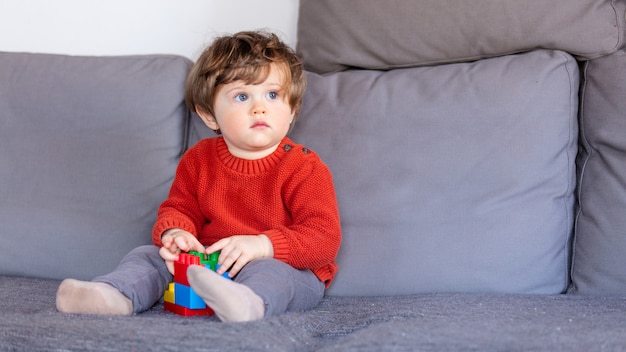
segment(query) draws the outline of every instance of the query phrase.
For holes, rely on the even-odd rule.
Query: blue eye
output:
[[[269,92],[268,94],[268,98],[273,99],[277,99],[278,97],[278,93],[276,92]]]
[[[247,100],[248,98],[249,97],[245,94],[241,93],[235,96],[235,100],[242,102]]]

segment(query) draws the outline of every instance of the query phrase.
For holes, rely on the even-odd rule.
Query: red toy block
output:
[[[192,316],[209,316],[214,315],[214,311],[211,308],[207,307],[203,309],[191,309],[187,308],[168,302],[164,302],[164,310],[183,316],[189,317]]]
[[[191,251],[193,252],[186,253],[184,252],[179,254],[179,259],[178,261],[184,264],[191,265],[196,264],[200,265],[200,254],[197,252]]]
[[[190,286],[187,277],[187,268],[191,265],[200,265],[200,259],[199,255],[195,252],[185,253],[184,252],[179,254],[179,258],[174,264],[174,282],[187,286]]]

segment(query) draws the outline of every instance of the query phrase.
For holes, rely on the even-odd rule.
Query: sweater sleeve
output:
[[[337,202],[331,174],[327,167],[315,156],[311,155],[311,162],[302,167],[285,186],[285,202],[293,220],[292,224],[276,229],[272,229],[265,232],[272,242],[274,249],[274,258],[285,262],[298,269],[316,269],[324,267],[333,266],[341,241],[340,221]]]
[[[196,236],[204,219],[197,200],[196,185],[198,172],[195,168],[197,158],[199,157],[197,148],[195,149],[190,149],[181,159],[177,168],[176,174],[167,199],[161,205],[158,210],[156,222],[153,227],[152,236],[153,243],[158,246],[162,246],[161,239],[161,235],[167,230],[173,228],[179,228],[189,232]]]

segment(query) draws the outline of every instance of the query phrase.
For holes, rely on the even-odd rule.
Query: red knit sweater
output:
[[[273,244],[274,257],[298,269],[311,269],[320,280],[329,286],[337,271],[335,260],[341,240],[339,213],[331,174],[327,167],[314,152],[294,143],[286,136],[274,153],[260,160],[248,160],[237,158],[230,153],[222,136],[203,140],[187,151],[180,161],[168,198],[160,206],[152,237],[155,245],[161,246],[161,233],[171,228],[183,229],[195,235],[203,245],[208,246],[223,238],[235,235],[267,235]]]

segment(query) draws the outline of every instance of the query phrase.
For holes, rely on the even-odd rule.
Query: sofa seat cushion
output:
[[[111,271],[130,249],[150,242],[152,225],[160,202],[166,197],[184,142],[185,128],[189,114],[183,103],[183,85],[190,60],[175,56],[86,57],[20,53],[0,53],[0,200],[0,249],[0,274],[23,275],[50,278],[72,277],[86,279]]]
[[[572,233],[577,142],[578,65],[573,57],[561,51],[538,50],[530,53],[482,60],[476,62],[383,71],[354,70],[324,75],[310,73],[302,113],[291,135],[294,140],[315,150],[330,167],[335,181],[343,228],[343,241],[338,258],[339,272],[328,295],[393,295],[436,292],[560,293],[568,286],[568,241]]]
[[[578,158],[579,170],[579,208],[576,223],[572,275],[573,286],[572,292],[580,294],[603,295],[626,295],[626,99],[626,51],[620,50],[615,54],[586,62],[583,71],[581,125],[581,151]]]
[[[374,69],[385,69],[466,61],[532,50],[538,48],[563,50],[582,58],[594,58],[614,52],[623,44],[626,2],[617,0],[475,0],[469,1],[447,0],[394,0],[390,1],[368,0],[301,0],[298,27],[298,50],[305,57],[307,69],[319,73],[340,71],[350,67]]]

